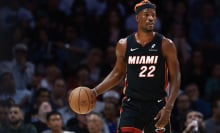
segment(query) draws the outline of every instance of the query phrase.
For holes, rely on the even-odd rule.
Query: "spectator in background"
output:
[[[200,11],[201,13],[197,16],[199,17],[194,17],[192,18],[192,22],[190,23],[189,34],[189,38],[194,48],[196,48],[202,45],[203,46],[209,46],[207,47],[214,46],[220,44],[220,31],[215,29],[219,29],[220,28],[219,25],[220,21],[218,17],[215,14],[215,7],[213,3],[209,1],[204,1],[200,7]]]
[[[65,88],[67,89],[65,92],[65,98],[61,100],[65,101],[63,102],[65,103],[64,106],[63,106],[60,108],[56,110],[62,115],[63,123],[63,124],[66,128],[68,126],[67,123],[68,125],[68,120],[73,119],[75,120],[76,116],[76,113],[69,108],[68,99],[68,97],[70,93],[72,90],[73,89],[69,89]]]
[[[115,46],[113,45],[109,45],[105,50],[104,58],[101,59],[103,59],[103,63],[101,67],[100,78],[100,80],[104,79],[104,78],[113,68],[115,64],[116,58],[115,50]]]
[[[173,1],[172,0],[168,0],[166,1],[162,1],[161,5],[163,5],[163,9],[162,7],[160,11],[161,12],[164,14],[160,16],[162,17],[159,16],[161,15],[158,15],[161,19],[162,21],[162,25],[161,32],[163,33],[167,33],[172,24],[172,23],[169,22],[173,21],[173,17],[174,13],[173,15],[175,9],[174,6],[175,6]]]
[[[191,103],[193,111],[194,110],[201,112],[203,114],[205,119],[211,116],[211,107],[210,103],[206,101],[203,99],[201,99],[200,94],[200,89],[197,84],[193,83],[189,83],[191,84],[188,84],[185,88],[184,92],[189,96]]]
[[[178,52],[178,58],[181,64],[180,66],[183,65],[183,66],[187,64],[191,57],[191,51],[192,53],[191,45],[190,47],[188,40],[187,42],[186,31],[184,28],[184,25],[181,23],[173,23],[173,25],[172,25],[170,33],[169,33],[176,46],[176,48]]]
[[[47,114],[48,113],[52,111],[52,108],[50,103],[46,101],[45,101],[43,102],[42,102],[38,109],[38,113],[37,113],[35,117],[34,115],[34,119],[32,123],[37,129],[38,133],[42,133],[42,131],[44,131],[48,129],[47,124],[46,116]]]
[[[125,28],[126,34],[132,34],[132,33],[137,31],[137,25],[136,27],[137,23],[137,22],[135,18],[135,14],[133,13],[134,14],[130,14],[130,16],[126,17],[125,22]]]
[[[32,96],[33,98],[33,94],[35,94],[37,90],[41,89],[40,88],[40,85],[41,81],[44,76],[42,71],[40,70],[42,70],[42,66],[38,66],[35,68],[39,70],[36,70],[35,74],[34,74],[32,79],[31,84],[30,83],[28,87],[29,89],[30,91],[31,89]]]
[[[64,12],[60,11],[59,8],[60,0],[47,0],[46,2],[45,0],[45,5],[40,7],[40,11],[42,11],[46,13],[47,14],[48,14],[49,23],[47,24],[49,24],[47,28],[48,28],[48,32],[50,33],[50,39],[54,40],[58,37],[57,35],[63,27],[63,23],[65,22],[64,19],[65,21],[65,16]]]
[[[85,0],[75,0],[73,5],[72,6],[72,14],[70,15],[70,19],[68,23],[70,24],[74,24],[74,25],[77,29],[77,30],[79,37],[80,38],[86,41],[88,41],[87,38],[89,38],[90,28],[92,28],[88,25],[90,25],[90,23],[88,15],[86,8],[86,4]]]
[[[218,96],[218,99],[214,100],[212,106],[212,117],[211,117],[205,121],[205,129],[206,133],[220,133],[220,100]]]
[[[102,96],[103,97],[101,97],[96,100],[96,104],[94,109],[92,110],[95,112],[101,113],[103,110],[106,102],[112,102],[117,105],[119,105],[120,97],[119,93],[117,91],[113,90],[108,90],[110,91],[106,91]]]
[[[184,93],[181,93],[177,98],[176,103],[175,101],[174,109],[171,115],[171,122],[172,128],[174,133],[180,133],[183,128],[182,126],[184,125],[185,119],[186,114],[191,110],[191,103],[190,99],[188,95]]]
[[[0,91],[1,91],[0,95],[0,99],[3,100],[7,100],[13,102],[11,103],[15,103],[18,104],[21,108],[26,110],[28,108],[27,106],[29,102],[31,96],[31,92],[29,92],[29,91],[25,89],[23,90],[19,90],[15,88],[15,83],[14,78],[12,74],[13,73],[7,72],[3,72],[0,77]]]
[[[37,115],[39,108],[42,103],[46,101],[47,102],[49,102],[50,95],[49,91],[45,88],[40,88],[33,94],[32,98],[32,102],[31,100],[30,105],[26,114],[26,121],[29,122],[33,122],[35,120],[35,116]]]
[[[187,67],[183,67],[183,73],[182,71],[183,77],[183,84],[182,82],[183,87],[190,83],[190,82],[194,82],[195,83],[199,86],[200,90],[199,89],[202,98],[204,95],[204,86],[207,79],[207,65],[204,58],[203,53],[201,50],[196,50],[192,52],[192,55],[186,66]]]
[[[72,132],[63,130],[63,122],[61,114],[55,111],[51,111],[53,112],[49,112],[46,117],[47,121],[47,126],[51,129],[43,132],[41,133],[74,133],[76,132]],[[79,133],[81,133],[80,131]]]
[[[212,117],[208,119],[205,121],[206,133],[220,133],[220,101],[219,97],[217,98],[213,101],[212,108]]]
[[[110,133],[115,133],[116,129],[117,131],[118,119],[118,115],[119,109],[118,104],[111,101],[105,101],[104,104],[104,108],[102,114],[103,112],[104,121],[106,124],[108,128]]]
[[[117,91],[113,90],[109,90],[107,91],[104,93],[103,93],[102,97],[103,95],[103,101],[106,102],[112,102],[116,104],[117,105],[118,105],[121,98],[119,93]]]
[[[11,73],[9,72],[2,72],[4,73],[0,73],[0,100],[6,100],[10,99],[13,100],[13,96],[15,95],[16,91],[15,86],[14,79]]]
[[[34,43],[30,45],[29,56],[29,60],[35,63],[36,64],[40,64],[38,63],[45,64],[49,61],[54,60],[55,60],[55,55],[56,57],[55,51],[55,47],[53,43],[49,40],[49,37],[47,31],[43,29],[39,29],[39,32],[38,30],[36,37],[37,35],[35,42],[32,42]]]
[[[194,111],[189,111],[186,116],[185,125],[184,123],[185,127],[182,133],[205,133],[205,125],[204,121],[203,116],[200,112]],[[196,130],[198,131],[195,131],[195,127],[199,127]],[[196,120],[196,124],[195,122]]]
[[[174,10],[174,14],[173,19],[174,23],[180,23],[184,24],[182,26],[184,27],[183,30],[185,27],[184,26],[188,24],[189,19],[187,15],[188,15],[187,12],[187,3],[184,1],[176,1],[175,3]],[[184,32],[186,31],[185,29]],[[173,35],[175,35],[174,33]]]
[[[98,9],[102,9],[102,8],[104,4],[104,0],[85,0],[86,4],[86,10],[88,15],[91,16],[97,17],[97,15]]]
[[[76,69],[74,74],[73,75],[69,77],[68,81],[68,85],[70,89],[73,89],[79,86],[86,86],[90,87],[92,86],[91,82],[92,84],[90,77],[90,70],[88,66],[86,65],[79,65]]]
[[[73,131],[77,133],[89,133],[87,126],[87,122],[86,115],[84,114],[76,114],[76,118],[72,118],[68,120],[67,125],[67,129],[71,131]]]
[[[37,131],[35,127],[31,124],[24,124],[23,119],[24,121],[24,114],[21,108],[17,105],[12,105],[9,110],[8,119],[9,117],[9,124],[8,126],[3,128],[4,129],[0,129],[0,132],[3,133],[37,133]]]
[[[6,58],[2,58],[4,59],[11,60],[14,56],[13,52],[10,51],[14,48],[14,46],[17,44],[21,43],[28,44],[26,40],[30,40],[27,38],[27,34],[25,30],[26,29],[24,29],[20,26],[19,25],[17,26],[11,30],[11,32],[3,34],[4,39],[8,40],[4,45],[4,49],[0,49],[3,50],[0,52],[6,54],[7,57]]]
[[[68,107],[67,105],[57,110],[62,116],[63,120],[63,124],[66,128],[67,127],[72,124],[71,122],[69,125],[67,125],[69,120],[71,119],[75,119],[76,117],[76,113],[71,110],[70,111],[69,105]]]
[[[16,26],[19,21],[23,19],[28,19],[26,20],[30,21],[34,22],[34,17],[32,13],[28,9],[23,7],[20,5],[20,1],[16,0],[11,0],[8,2],[8,6],[6,6],[0,10],[0,29],[5,30],[9,30]]]
[[[50,91],[52,90],[54,82],[56,78],[60,77],[61,73],[60,70],[55,64],[51,63],[52,64],[48,63],[50,64],[46,64],[45,71],[45,75],[43,79],[41,80],[40,87],[42,87],[48,89]]]
[[[26,45],[22,43],[19,43],[15,45],[13,49],[13,53],[14,57],[12,61],[5,64],[5,68],[7,69],[8,67],[8,71],[12,72],[15,82],[16,89],[19,90],[23,90],[27,89],[27,85],[31,83],[31,80],[33,76],[35,70],[35,66],[30,62],[27,61],[27,53],[28,49]]]
[[[9,122],[8,117],[9,108],[7,107],[10,106],[6,104],[8,104],[6,100],[0,100],[0,131],[1,129],[2,128],[8,126]]]
[[[216,64],[215,64],[212,69],[211,72],[211,74],[206,83],[205,88],[205,97],[208,101],[212,101],[214,99],[212,98],[220,97],[220,63]]]
[[[87,56],[87,57],[83,63],[84,64],[88,66],[90,70],[90,76],[89,74],[90,80],[92,85],[95,85],[100,81],[101,65],[103,58],[102,60],[103,55],[102,50],[97,48],[92,48],[94,49],[91,49]]]
[[[10,41],[11,44],[14,45],[24,41],[24,39],[23,41],[25,33],[24,29],[18,26],[16,26],[13,30],[11,37],[12,35],[12,37]]]
[[[124,36],[125,30],[123,24],[123,16],[121,15],[119,10],[113,8],[113,9],[106,10],[105,14],[103,16],[103,23],[102,21],[100,25],[103,26],[100,29],[99,34],[100,38],[99,39],[100,46],[98,46],[104,49],[107,48],[106,44],[116,44],[119,39]],[[102,31],[104,30],[105,32]],[[106,45],[103,45],[104,44]]]
[[[40,10],[34,13],[36,13],[36,25],[34,31],[34,32],[37,36],[37,30],[40,29],[44,29],[48,31],[50,31],[49,27],[50,25],[50,20],[48,12],[47,12],[43,10]],[[35,36],[30,36],[33,37]]]
[[[82,59],[84,59],[88,52],[90,48],[90,44],[84,39],[80,37],[79,33],[76,28],[72,25],[69,24],[65,26],[64,33],[64,40],[62,43],[58,43],[57,48],[58,46],[59,55],[61,55],[57,58],[61,58],[61,59],[65,66],[66,66],[70,65],[75,67],[79,64]],[[67,67],[64,67],[64,71],[65,69]]]
[[[12,73],[14,80],[15,84],[16,94],[14,98],[15,102],[21,106],[22,107],[29,102],[31,95],[31,91],[28,90],[27,87],[31,82],[33,75],[34,75],[35,67],[32,63],[27,61],[27,53],[28,49],[26,45],[24,44],[19,43],[18,45],[17,43],[13,49],[14,58],[12,62],[8,65],[9,69]]]
[[[95,0],[90,2],[90,0],[86,0],[88,7],[86,8],[90,9],[87,11],[90,11],[91,9],[94,11],[92,12],[96,14],[94,15],[101,19],[100,17],[109,9],[113,9],[114,11],[114,9],[119,10],[119,14],[123,16],[125,16],[125,8],[120,1],[116,0],[107,1],[105,0]],[[90,8],[90,3],[94,3],[93,6],[94,4],[93,8],[91,8]],[[91,12],[87,12],[89,13]]]
[[[72,6],[75,1],[76,0],[60,0],[59,6],[59,10],[65,13],[66,16],[69,16],[71,14],[71,10]]]
[[[67,87],[64,79],[62,78],[59,78],[55,79],[53,86],[53,89],[51,91],[51,97],[50,101],[52,105],[52,107],[56,110],[57,110],[65,106],[66,106],[65,96],[66,96]]]
[[[109,133],[108,128],[107,131],[104,127],[104,124],[102,116],[98,113],[91,112],[93,113],[89,113],[87,116],[87,124],[89,133]]]
[[[137,31],[137,23],[134,11],[133,12],[133,8],[137,2],[137,0],[131,0],[127,1],[121,1],[124,2],[124,5],[126,9],[126,11],[127,15],[126,13],[125,23],[124,21],[125,27],[124,26],[126,34],[126,35],[131,34],[132,34],[132,33]]]

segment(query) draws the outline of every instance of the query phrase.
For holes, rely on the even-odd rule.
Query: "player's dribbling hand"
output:
[[[156,122],[155,127],[159,129],[161,128],[164,128],[168,123],[170,119],[171,111],[172,110],[167,110],[164,108],[162,108],[157,114],[155,118],[153,119],[158,121]]]
[[[90,94],[92,98],[93,99],[97,97],[97,93],[95,89],[91,89]]]

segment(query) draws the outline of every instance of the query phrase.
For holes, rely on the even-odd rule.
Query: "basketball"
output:
[[[79,87],[78,87],[72,90],[69,95],[69,106],[72,110],[73,111],[79,114],[86,114],[93,110],[95,106],[96,100],[95,96],[93,99],[92,96],[90,94],[90,89],[87,87],[81,86]]]

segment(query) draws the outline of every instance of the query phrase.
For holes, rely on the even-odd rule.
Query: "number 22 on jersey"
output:
[[[154,72],[156,69],[157,68],[153,65],[149,66],[150,67],[143,65],[145,66],[141,66],[140,70],[139,77],[144,78],[148,77],[146,78],[150,77],[148,78],[153,77],[154,77]]]

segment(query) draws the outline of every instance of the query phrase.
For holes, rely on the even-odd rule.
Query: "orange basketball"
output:
[[[93,99],[91,96],[89,92],[91,90],[87,87],[81,86],[79,87],[78,87],[72,90],[69,95],[69,107],[75,112],[79,114],[86,114],[93,110],[95,106],[96,101],[95,96]]]

